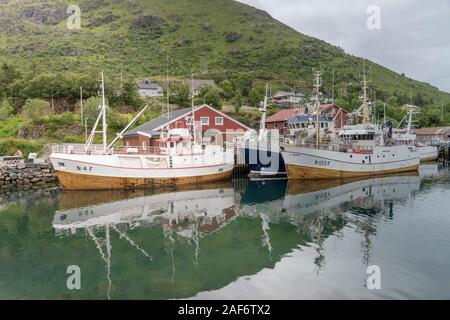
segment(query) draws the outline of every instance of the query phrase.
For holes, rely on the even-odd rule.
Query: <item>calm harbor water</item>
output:
[[[176,299],[183,298],[206,299],[323,299],[331,298],[366,299],[450,298],[450,175],[448,169],[429,164],[422,166],[419,175],[404,175],[355,180],[312,182],[295,182],[279,181],[226,183],[196,186],[174,190],[111,192],[63,192],[59,190],[0,193],[0,299]],[[378,265],[381,271],[381,290],[369,290],[366,284],[367,266]],[[67,289],[67,267],[77,265],[81,274],[81,290]]]

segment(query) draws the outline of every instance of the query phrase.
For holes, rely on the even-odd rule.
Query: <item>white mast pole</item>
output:
[[[321,75],[320,71],[316,71],[315,76],[315,81],[314,86],[316,90],[315,104],[316,104],[315,110],[316,112],[316,146],[317,150],[319,148],[320,140],[319,135],[320,137],[320,88],[321,84],[320,79]]]
[[[146,110],[149,106],[149,104],[147,104],[129,123],[128,124],[121,132],[117,134],[116,138],[109,144],[107,148],[108,150],[114,145],[117,140],[123,138],[123,134],[134,124],[137,120]]]
[[[267,83],[266,86],[265,97],[264,99],[263,106],[261,110],[262,112],[262,116],[260,126],[259,139],[261,140],[265,131],[265,125],[267,108],[268,100],[268,89],[269,85]]]
[[[106,107],[105,94],[104,77],[103,70],[101,75],[102,77],[102,123],[103,129],[102,127],[103,139],[103,147],[105,153],[107,149],[107,132],[106,113]]]
[[[192,72],[191,79],[191,83],[192,87],[191,92],[192,116],[193,134],[194,144],[195,144],[197,140],[196,137],[195,116],[195,112],[194,97],[194,83],[193,74]]]

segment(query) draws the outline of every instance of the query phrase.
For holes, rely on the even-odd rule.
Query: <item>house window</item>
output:
[[[201,124],[204,125],[209,125],[209,117],[201,117]]]
[[[284,124],[284,128],[286,128],[287,127],[287,123],[285,122]]]
[[[222,126],[223,124],[223,117],[215,117],[215,125]]]
[[[147,141],[143,141],[142,144],[142,149],[145,150],[146,150],[147,146]]]

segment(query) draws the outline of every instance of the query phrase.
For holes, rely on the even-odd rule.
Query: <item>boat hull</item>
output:
[[[286,164],[288,179],[329,179],[353,177],[360,177],[404,172],[417,171],[420,164],[420,156],[418,151],[404,147],[379,148],[372,154],[355,154],[325,150],[321,150],[299,147],[289,148],[283,154]]]
[[[280,151],[278,150],[270,150],[257,148],[247,147],[242,147],[238,149],[240,153],[245,160],[245,164],[248,166],[250,173],[250,179],[271,178],[286,178],[286,169],[284,160]]]
[[[439,160],[438,159],[438,148],[435,146],[425,146],[423,147],[419,147],[418,149],[420,153],[420,158],[422,162],[433,161]]]
[[[148,188],[166,186],[172,186],[198,184],[202,183],[226,180],[231,178],[232,170],[222,172],[198,176],[168,178],[164,177],[158,178],[140,178],[118,177],[98,176],[94,175],[74,173],[65,171],[57,171],[57,175],[60,183],[65,190],[104,190],[121,189],[144,188]]]
[[[59,180],[63,188],[69,190],[89,190],[112,189],[147,188],[163,186],[170,186],[196,184],[208,182],[220,181],[230,178],[235,164],[228,160],[222,161],[221,154],[217,154],[215,159],[201,155],[189,156],[154,156],[104,155],[52,154],[50,158]]]

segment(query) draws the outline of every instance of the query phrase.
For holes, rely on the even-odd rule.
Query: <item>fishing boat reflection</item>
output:
[[[77,250],[89,238],[89,246],[98,252],[106,272],[98,276],[97,282],[106,282],[107,297],[121,298],[146,297],[150,299],[190,298],[200,292],[220,289],[242,276],[252,275],[266,268],[274,268],[275,264],[300,246],[313,246],[317,249],[316,265],[319,270],[325,265],[323,243],[329,236],[339,233],[351,219],[358,220],[351,212],[361,213],[372,208],[382,207],[386,200],[402,201],[418,190],[421,180],[416,176],[397,176],[383,178],[312,183],[288,182],[284,180],[262,181],[253,181],[238,188],[231,184],[193,186],[189,188],[161,191],[157,193],[146,191],[133,191],[69,192],[62,195],[60,206],[54,217],[53,226],[57,235],[66,241],[64,250]],[[360,222],[361,230],[370,230],[366,237],[369,241],[372,230],[376,227],[372,221],[366,219]],[[131,283],[134,290],[127,291]],[[371,247],[365,244],[363,251]]]
[[[236,215],[234,208],[234,192],[231,184],[210,185],[196,186],[192,188],[179,188],[172,192],[162,192],[157,194],[140,191],[125,192],[119,191],[112,191],[89,192],[85,191],[65,192],[60,202],[61,210],[57,211],[54,218],[53,225],[57,233],[63,233],[69,231],[73,233],[80,229],[90,228],[111,225],[125,224],[132,228],[144,225],[159,224],[180,234],[187,237],[191,235],[191,225],[195,224],[201,234],[210,234],[221,227]]]

